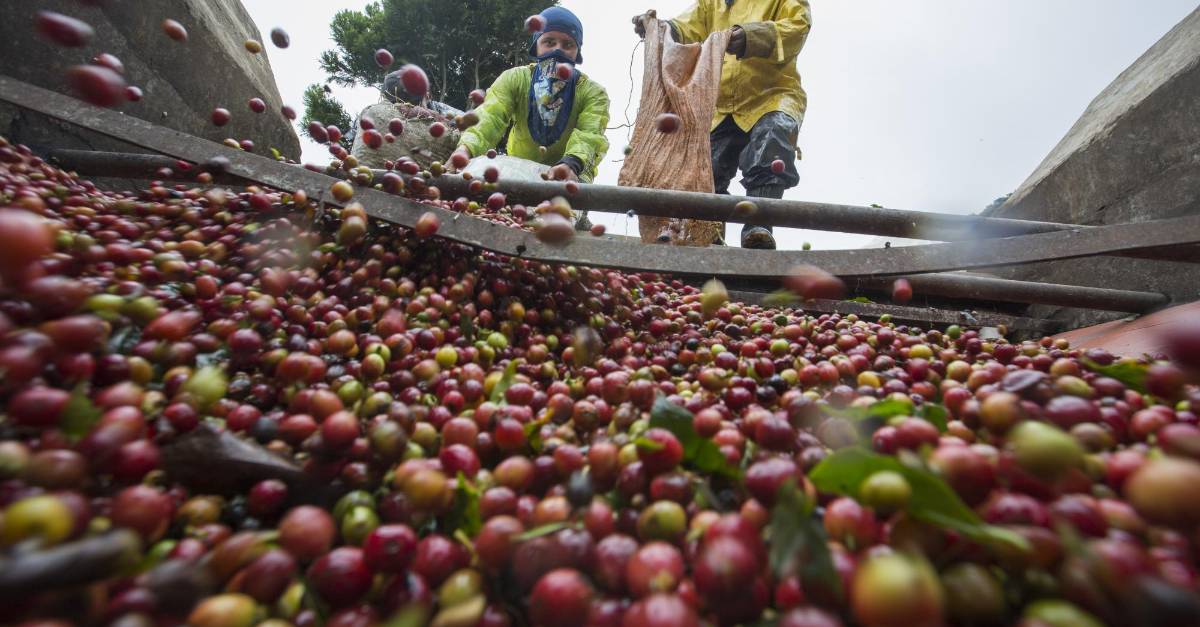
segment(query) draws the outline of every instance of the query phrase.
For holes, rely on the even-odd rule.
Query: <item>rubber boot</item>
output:
[[[748,224],[743,227],[741,238],[741,247],[750,249],[771,250],[776,249],[776,243],[773,236],[771,226],[765,226]],[[766,185],[747,190],[747,197],[781,199],[786,188],[782,185]]]

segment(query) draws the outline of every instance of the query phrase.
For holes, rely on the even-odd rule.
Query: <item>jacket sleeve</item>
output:
[[[696,43],[704,41],[710,33],[712,21],[707,4],[708,0],[700,0],[685,12],[669,22],[676,40],[680,43]]]
[[[588,181],[594,178],[600,162],[608,152],[609,144],[605,132],[609,119],[610,102],[606,90],[596,82],[588,80],[589,89],[580,94],[583,98],[576,104],[581,107],[578,114],[575,128],[571,132],[563,154],[578,158],[584,165],[583,173]]]
[[[519,92],[519,72],[524,71],[524,66],[505,71],[496,79],[488,90],[484,101],[475,111],[479,118],[479,122],[461,134],[458,147],[465,147],[473,157],[480,156],[496,146],[510,126],[525,100]]]
[[[746,47],[743,57],[757,57],[769,59],[777,63],[791,62],[796,58],[803,47],[811,28],[811,14],[808,0],[786,0],[780,8],[774,20],[761,22],[753,22],[739,25],[746,32]]]

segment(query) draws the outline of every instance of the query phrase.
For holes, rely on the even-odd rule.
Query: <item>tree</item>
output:
[[[309,123],[315,120],[320,122],[322,126],[335,125],[344,132],[340,142],[345,148],[350,149],[350,142],[352,120],[343,107],[321,84],[311,84],[305,91],[303,95],[303,103],[305,110],[305,114],[301,124],[301,132],[311,138],[308,129]]]
[[[529,37],[523,26],[525,18],[558,3],[550,0],[380,0],[367,5],[363,11],[344,10],[337,13],[331,24],[331,34],[338,48],[321,53],[320,64],[332,83],[343,85],[381,85],[386,72],[396,68],[381,69],[374,60],[374,52],[383,47],[393,53],[398,64],[411,63],[421,66],[430,77],[432,98],[462,109],[468,108],[468,93],[474,89],[487,87],[502,71],[526,61]]]

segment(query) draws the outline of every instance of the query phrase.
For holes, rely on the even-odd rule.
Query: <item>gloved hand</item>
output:
[[[651,18],[656,17],[656,13],[653,9],[642,14],[636,16],[632,18],[635,33],[641,38],[645,38],[645,29],[644,20]]]
[[[727,45],[727,53],[735,55],[740,58],[744,55],[746,47],[746,32],[739,26],[734,26],[731,30],[731,36]]]

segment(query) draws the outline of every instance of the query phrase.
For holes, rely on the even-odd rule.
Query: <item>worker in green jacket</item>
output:
[[[581,50],[583,42],[582,24],[572,12],[560,7],[551,7],[540,14],[544,27],[532,37],[529,53],[537,62],[507,70],[498,77],[487,92],[484,102],[475,111],[480,121],[462,134],[458,151],[465,151],[469,157],[477,157],[496,147],[509,129],[506,150],[508,155],[552,166],[555,178],[592,182],[609,145],[605,132],[609,117],[609,98],[604,88],[574,67],[583,61]]]

